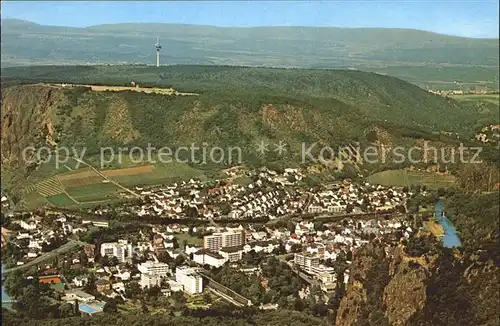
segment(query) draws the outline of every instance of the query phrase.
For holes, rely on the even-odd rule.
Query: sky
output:
[[[354,1],[232,1],[109,1],[24,1],[2,0],[1,19],[14,18],[26,20],[45,25],[80,27],[103,24],[140,22],[141,23],[166,23],[221,26],[226,27],[279,26],[309,26],[405,28],[425,30],[439,33],[469,37],[499,37],[499,0],[463,0],[433,1],[428,0]]]

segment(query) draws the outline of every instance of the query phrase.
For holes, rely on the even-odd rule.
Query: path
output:
[[[74,158],[77,162],[81,163],[89,167],[95,172],[105,179],[106,180],[120,188],[126,191],[139,198],[143,198],[140,195],[133,191],[128,188],[125,187],[111,179],[110,179],[105,175],[91,165],[84,161],[80,159],[76,158]]]
[[[26,269],[30,267],[51,259],[57,255],[68,251],[74,248],[79,245],[84,245],[85,243],[80,241],[74,240],[70,240],[69,242],[52,251],[45,253],[33,260],[23,265],[18,266],[11,268],[3,270],[3,275],[20,270]]]
[[[55,178],[61,187],[61,190],[62,188],[64,194],[70,198],[73,202],[77,204],[82,204],[74,198],[69,194],[64,186],[56,174]]]

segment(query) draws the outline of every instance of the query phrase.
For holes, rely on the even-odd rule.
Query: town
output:
[[[274,309],[287,304],[288,296],[296,293],[303,299],[312,296],[319,302],[326,302],[347,284],[349,277],[349,266],[356,248],[371,241],[386,241],[389,247],[417,231],[412,218],[407,213],[406,203],[412,192],[408,189],[380,186],[343,180],[319,186],[308,186],[301,182],[306,176],[297,169],[288,168],[279,172],[268,169],[249,171],[227,170],[228,179],[209,184],[194,180],[158,187],[136,188],[143,198],[118,205],[97,207],[87,212],[73,212],[49,208],[33,212],[7,214],[8,226],[2,233],[4,275],[23,272],[49,286],[52,300],[69,303],[78,313],[91,315],[107,309],[160,309],[164,306],[206,307],[220,300],[238,306],[256,306],[262,309]],[[292,276],[282,285],[278,279],[283,271]],[[246,182],[231,183],[242,175]],[[143,300],[155,296],[154,302]],[[191,224],[185,221],[203,222]]]

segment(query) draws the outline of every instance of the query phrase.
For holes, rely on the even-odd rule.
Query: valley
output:
[[[498,123],[493,101],[482,102],[486,96],[468,97],[467,106],[462,106],[463,101],[429,93],[397,78],[358,71],[338,70],[298,70],[242,67],[174,66],[157,68],[144,66],[40,67],[2,69],[2,79],[7,87],[2,92],[3,137],[2,142],[2,170],[6,177],[1,181],[19,198],[23,198],[24,208],[32,209],[46,204],[64,207],[85,207],[134,197],[132,188],[147,185],[159,185],[180,180],[221,178],[220,171],[239,163],[250,169],[267,163],[283,167],[309,165],[301,155],[301,146],[341,146],[358,144],[358,151],[372,146],[390,148],[420,146],[424,140],[437,147],[453,147],[459,142],[448,135],[452,131],[461,138],[471,139],[473,130],[489,123]],[[406,163],[393,166],[390,172],[391,165],[386,163],[368,164],[359,156],[346,162],[335,161],[321,167],[318,180],[330,180],[334,174],[355,177],[372,175],[367,180],[389,186],[425,185],[435,189],[455,184],[457,165],[449,165],[450,172],[446,175],[423,171],[419,172],[405,172],[411,166]],[[216,148],[236,149],[243,162],[224,161],[203,163]],[[51,147],[38,161],[23,162],[23,147],[34,144],[36,148]],[[284,143],[283,153],[270,151],[264,157],[256,151],[256,145],[263,141],[269,143]],[[137,148],[141,151],[150,146],[154,148],[148,158],[128,152],[119,153],[120,148]],[[158,160],[162,148],[170,151],[176,162],[163,163]],[[187,147],[194,144],[204,150],[195,153]],[[31,126],[23,125],[27,118]],[[32,151],[35,156],[43,152]]]
[[[41,3],[2,3],[2,8],[21,6],[2,19],[1,100],[1,157],[2,295],[2,325],[190,325],[214,325],[461,326],[498,324],[499,216],[500,124],[498,38],[463,37],[465,33],[487,31],[492,22],[477,25],[461,22],[454,3],[421,5],[407,3],[396,18],[398,4],[363,3],[364,9],[342,17],[336,9],[352,6],[339,2],[258,3],[182,3],[183,11],[168,10],[182,5],[174,2],[141,5],[123,2],[111,12],[109,3]],[[123,15],[126,7],[138,17],[160,17],[162,22],[183,20],[196,5],[196,25],[246,7],[245,15],[235,15],[238,27],[153,23],[100,24]],[[325,26],[273,26],[279,22],[289,25],[293,8],[298,19],[331,19]],[[10,17],[29,18],[43,6],[50,14],[50,26]],[[262,21],[274,16],[271,27],[245,25],[258,7]],[[330,27],[332,21],[350,20],[344,26],[365,26],[378,12],[382,27]],[[476,21],[476,3],[465,6],[463,17]],[[447,35],[455,24],[464,25],[459,34]],[[306,15],[303,6],[317,11],[317,17]],[[71,7],[78,15],[62,15]],[[329,6],[333,10],[318,11],[319,6]],[[431,32],[414,29],[426,25]],[[272,14],[272,6],[284,9]],[[416,17],[426,17],[418,26]],[[218,5],[219,12],[206,9]]]

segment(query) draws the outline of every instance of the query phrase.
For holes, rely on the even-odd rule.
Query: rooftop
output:
[[[75,289],[76,290],[71,290],[64,292],[67,294],[72,294],[81,298],[87,299],[91,299],[95,297],[94,296],[83,291]]]
[[[242,246],[234,246],[232,247],[225,247],[220,249],[220,251],[228,253],[232,253],[240,251],[242,251]]]

